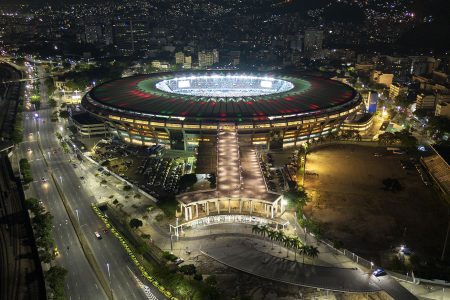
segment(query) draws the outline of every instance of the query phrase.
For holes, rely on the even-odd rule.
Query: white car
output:
[[[95,232],[94,233],[97,238],[97,239],[101,240],[102,238],[102,237],[97,231]]]
[[[47,182],[47,179],[44,177],[42,177],[41,180],[43,183]]]

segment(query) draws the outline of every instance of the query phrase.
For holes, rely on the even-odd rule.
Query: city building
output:
[[[438,116],[446,117],[446,118],[450,119],[450,95],[447,100],[443,100],[438,102],[436,106],[435,115]]]
[[[150,38],[149,33],[149,29],[148,22],[144,20],[116,20],[113,22],[112,29],[114,46],[124,55],[130,55],[136,52],[142,52],[147,50],[148,48]]]
[[[103,121],[95,117],[88,113],[80,113],[71,115],[71,119],[73,124],[77,130],[78,133],[82,136],[89,136],[87,137],[102,135],[108,135],[108,129]]]
[[[377,110],[378,99],[379,97],[378,92],[372,90],[368,92],[368,95],[365,102],[366,106],[366,111],[369,113],[374,114]]]
[[[361,135],[366,135],[372,127],[374,119],[374,114],[366,113],[359,113],[355,115],[346,119],[342,124],[340,128],[341,131],[356,131]]]
[[[184,59],[183,68],[186,69],[191,69],[192,67],[192,56],[185,56]]]
[[[416,100],[416,109],[424,109],[436,111],[434,110],[437,109],[437,105],[442,102],[446,102],[450,101],[450,94],[444,94],[436,92],[434,93],[421,93],[417,95]],[[444,111],[445,113],[445,109],[444,107]]]
[[[183,52],[180,51],[175,53],[175,63],[179,65],[183,65],[185,62],[185,56]]]
[[[411,63],[411,67],[410,74],[415,75],[423,75],[430,74],[434,71],[436,67],[438,62],[435,58],[431,57],[423,56],[411,56],[410,58],[409,56]]]
[[[371,72],[371,81],[376,84],[382,85],[389,88],[392,83],[394,75],[381,72],[382,71],[379,71],[375,70]]]
[[[324,36],[322,30],[314,29],[307,29],[306,31],[305,29],[304,42],[304,52],[306,56],[307,57],[311,59],[323,58],[322,48]]]
[[[208,67],[214,64],[219,62],[219,54],[218,50],[215,49],[211,51],[200,51],[198,54],[198,59],[199,67],[202,68]]]
[[[394,99],[399,96],[407,96],[408,92],[408,88],[407,86],[400,83],[393,83],[390,85],[389,92],[389,97],[390,99]]]
[[[168,148],[183,150],[191,150],[196,148],[202,139],[215,139],[221,124],[225,124],[237,131],[241,143],[271,149],[279,149],[302,144],[337,131],[344,120],[361,109],[361,97],[353,88],[340,82],[318,77],[304,76],[288,72],[273,73],[269,76],[263,73],[246,74],[229,71],[185,73],[180,72],[142,75],[114,80],[95,87],[83,97],[82,105],[86,110],[105,121],[113,134],[125,142],[141,145],[161,144]]]

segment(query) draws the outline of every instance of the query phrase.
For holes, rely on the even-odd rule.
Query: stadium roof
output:
[[[177,94],[157,89],[156,84],[164,80],[193,75],[240,75],[244,73],[225,71],[204,71],[202,72],[189,72],[157,73],[123,78],[107,82],[93,89],[89,94],[92,99],[108,107],[117,108],[127,111],[202,120],[200,119],[240,120],[244,119],[263,120],[271,117],[320,111],[326,109],[344,105],[355,98],[357,91],[342,83],[319,77],[301,76],[288,73],[266,74],[245,73],[249,75],[281,79],[292,83],[295,87],[285,92],[258,96],[228,97],[211,97]]]

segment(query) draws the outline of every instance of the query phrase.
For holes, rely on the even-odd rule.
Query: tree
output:
[[[67,274],[67,270],[59,266],[52,266],[46,273],[45,271],[45,276],[54,294],[54,299],[64,299],[64,286],[65,278]]]
[[[48,263],[50,263],[53,259],[54,258],[52,254],[46,249],[39,249],[38,251],[38,255],[41,262]]]
[[[394,143],[395,139],[395,135],[393,133],[389,132],[385,132],[385,133],[380,134],[378,138],[379,143],[386,145]]]
[[[203,279],[203,278],[202,274],[200,274],[196,273],[193,278],[195,279],[193,280],[202,281]]]
[[[425,109],[417,109],[414,111],[414,115],[418,118],[422,118],[421,119],[426,117],[429,113],[429,111]]]
[[[408,129],[404,129],[400,131],[394,133],[394,137],[396,141],[400,142],[403,146],[410,148],[415,148],[417,145],[417,140]]]
[[[260,227],[260,232],[261,236],[265,238],[267,233],[268,233],[269,229],[267,225],[264,225]]]
[[[318,248],[312,245],[310,245],[306,247],[306,255],[313,259],[317,258],[319,254],[319,252]]]
[[[56,100],[53,99],[49,99],[48,104],[49,102],[50,107],[54,108],[58,105],[57,104]]]
[[[273,251],[274,247],[274,241],[276,237],[276,231],[274,230],[269,230],[268,233],[268,238],[271,240],[272,244],[271,250],[272,249]]]
[[[397,96],[396,96],[395,100],[394,98],[395,105],[399,106],[403,109],[407,108],[411,103],[410,99],[409,101],[406,94],[401,94]]]
[[[309,246],[305,245],[301,245],[298,249],[299,250],[299,254],[303,255],[302,256],[302,262],[304,265],[304,260],[305,256],[307,253],[307,247]]]
[[[216,286],[217,284],[217,279],[215,275],[211,275],[207,277],[204,282],[208,285],[211,286]]]
[[[34,215],[40,214],[44,212],[44,210],[38,199],[30,197],[25,200],[25,205],[27,209],[31,211]]]
[[[186,174],[181,177],[179,182],[179,186],[182,191],[186,190],[187,188],[192,186],[197,182],[197,178],[196,174],[192,173],[193,174]]]
[[[142,226],[143,226],[143,222],[141,220],[134,218],[130,220],[129,225],[132,228],[136,229]]]
[[[450,121],[446,117],[436,116],[432,116],[434,117],[430,117],[428,125],[428,131],[439,139],[446,134],[450,134]]]
[[[289,237],[285,235],[284,234],[282,242],[285,247],[286,247],[287,253],[286,257],[290,256],[289,255],[289,249],[291,245],[291,242],[290,237]]]
[[[280,243],[283,242],[284,237],[284,233],[281,231],[277,231],[275,235],[275,240]],[[279,252],[281,252],[281,243],[280,246]]]
[[[258,225],[253,225],[252,228],[252,233],[255,234],[259,234],[260,232],[260,226]]]
[[[70,115],[68,111],[66,110],[61,110],[59,113],[59,115],[61,118],[68,119]]]
[[[294,250],[295,256],[295,260],[296,262],[296,257],[298,249],[303,245],[299,238],[297,237],[292,237],[290,241],[292,249]]]
[[[187,264],[189,265],[184,265],[179,268],[179,271],[184,274],[187,275],[192,275],[196,273],[196,269],[195,265],[191,264]]]

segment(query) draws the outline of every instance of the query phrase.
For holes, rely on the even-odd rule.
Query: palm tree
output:
[[[277,231],[270,229],[268,232],[268,238],[271,240],[272,244],[272,251],[274,248],[274,240],[276,239],[276,235]]]
[[[295,262],[296,260],[297,250],[303,245],[299,238],[297,237],[292,237],[290,243],[291,241],[291,246],[294,251],[295,255]]]
[[[260,226],[260,232],[261,236],[265,237],[269,230],[269,227],[266,225],[262,225],[264,226]]]
[[[280,231],[277,231],[275,236],[275,240],[278,242],[282,242],[284,237],[284,233]],[[281,243],[280,246],[279,252],[281,253]]]
[[[319,251],[317,247],[310,245],[308,247],[307,245],[306,255],[313,259],[318,257]]]
[[[299,253],[302,254],[302,262],[304,265],[304,260],[306,253],[307,255],[307,250],[308,246],[306,245],[302,245],[297,249],[299,249]]]
[[[260,230],[260,229],[259,225],[253,225],[252,228],[252,233],[255,234],[259,234]]]
[[[286,247],[287,251],[287,255],[286,257],[290,256],[289,255],[289,249],[291,245],[291,238],[285,235],[284,236],[282,241],[284,246]]]
[[[264,226],[260,226],[260,232],[259,232],[262,237],[264,237],[264,241],[267,233],[268,235],[269,229],[270,228],[266,225],[262,225]],[[265,248],[265,243],[264,246]]]

